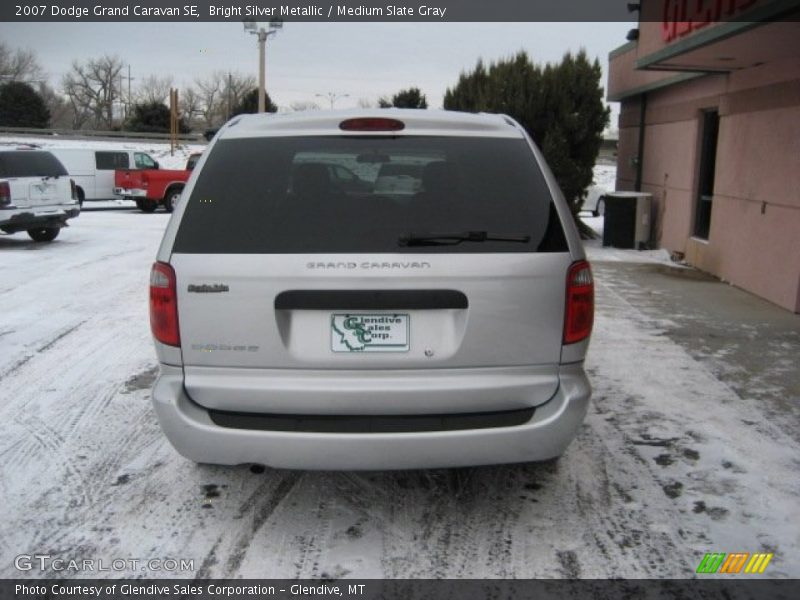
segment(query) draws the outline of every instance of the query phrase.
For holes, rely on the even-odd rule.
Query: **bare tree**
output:
[[[173,85],[173,78],[169,76],[160,77],[151,75],[142,80],[136,91],[135,98],[137,103],[165,103],[168,99],[170,90]]]
[[[362,97],[358,99],[357,106],[363,109],[375,108],[377,104],[368,98]]]
[[[119,74],[123,66],[120,57],[105,55],[96,59],[91,59],[84,63],[73,61],[71,69],[63,78],[63,87],[74,112],[74,126],[78,129],[88,122],[97,129],[109,129],[113,126],[114,114],[114,102],[120,96],[119,83]]]
[[[235,107],[241,103],[245,95],[252,91],[257,85],[254,77],[242,75],[239,73],[229,73],[225,80],[226,85],[224,91],[226,104],[229,98],[231,107]],[[226,119],[229,115],[227,109],[225,113]]]
[[[50,113],[50,126],[54,128],[72,128],[74,120],[70,105],[64,97],[56,92],[50,85],[44,82],[40,82],[38,86],[38,92],[43,99],[47,108]]]
[[[299,101],[291,104],[290,107],[292,111],[299,111],[320,110],[320,107],[317,103],[309,101]]]
[[[181,91],[179,102],[179,107],[181,115],[185,118],[190,125],[194,124],[196,120],[203,116],[203,101],[200,93],[194,87],[189,87]]]
[[[206,126],[211,127],[218,125],[226,120],[235,106],[239,105],[245,95],[256,87],[255,78],[237,73],[227,73],[223,71],[215,71],[205,79],[194,81],[201,100],[200,114]]]
[[[30,82],[43,79],[45,74],[33,51],[25,49],[20,49],[12,50],[5,42],[0,42],[0,81],[21,81]]]
[[[195,81],[198,95],[200,98],[200,114],[206,127],[212,127],[219,122],[218,116],[219,98],[224,88],[223,78],[226,76],[223,72],[218,71],[203,80],[199,79]]]

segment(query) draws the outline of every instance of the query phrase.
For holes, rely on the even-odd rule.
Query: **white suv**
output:
[[[151,323],[161,370],[151,395],[162,429],[179,452],[198,463],[261,463],[275,467],[310,469],[373,469],[439,467],[548,460],[560,455],[575,436],[587,410],[591,390],[583,366],[593,319],[593,280],[569,209],[539,150],[515,121],[505,116],[418,110],[378,110],[237,116],[221,129],[200,161],[166,230],[150,280]],[[410,180],[402,186],[382,185],[385,174]],[[332,174],[339,165],[359,181],[344,181]]]
[[[0,230],[8,234],[26,230],[33,240],[40,242],[48,242],[54,240],[69,219],[78,216],[80,209],[74,183],[68,176],[62,164],[49,152],[36,150],[0,148]]]

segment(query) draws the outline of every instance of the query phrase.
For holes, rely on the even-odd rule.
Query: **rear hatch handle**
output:
[[[415,290],[288,290],[280,293],[275,297],[274,306],[276,310],[413,310],[438,309],[468,309],[468,299],[464,293],[456,290],[438,289],[417,289]]]

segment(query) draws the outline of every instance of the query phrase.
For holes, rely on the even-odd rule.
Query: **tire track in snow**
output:
[[[287,474],[274,486],[274,490],[264,499],[265,492],[271,487],[272,481],[267,481],[257,488],[245,502],[240,507],[239,514],[253,511],[252,523],[239,534],[226,560],[224,578],[230,578],[235,576],[254,538],[272,515],[281,505],[302,478],[302,472],[292,471]]]
[[[92,474],[89,480],[92,485],[104,488],[109,486],[124,462],[129,460],[154,443],[160,441],[161,433],[155,423],[155,416],[149,411],[149,406],[145,405],[133,417],[131,421],[127,423],[123,435],[117,439],[113,451],[105,454],[101,461],[92,465]]]
[[[25,420],[15,418],[14,422],[20,426],[30,436],[32,448],[25,454],[23,460],[17,463],[17,468],[23,469],[36,459],[46,458],[52,461],[47,466],[52,466],[54,462],[59,466],[63,473],[61,481],[68,484],[68,489],[75,489],[74,481],[80,483],[77,487],[78,497],[75,507],[87,506],[92,503],[91,489],[87,481],[79,471],[75,469],[68,459],[64,448],[65,440],[59,433],[36,416],[32,416]]]
[[[327,473],[321,476],[315,483],[314,487],[315,497],[313,501],[314,505],[313,513],[314,517],[312,524],[305,536],[308,541],[303,547],[302,558],[297,564],[294,578],[331,578],[331,573],[322,567],[331,539],[331,522],[332,516],[329,511],[330,503],[325,499],[329,497],[323,490],[329,486],[327,482],[329,477]]]
[[[55,337],[31,353],[18,360],[14,365],[4,372],[0,374],[0,382],[6,378],[17,373],[20,369],[33,359],[50,349],[66,337],[77,330],[89,320],[86,319],[73,326],[68,328],[55,336]]]

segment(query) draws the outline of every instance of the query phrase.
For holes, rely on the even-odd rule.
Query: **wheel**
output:
[[[179,200],[182,192],[182,188],[170,188],[165,195],[163,203],[166,211],[169,213],[173,212],[174,208],[176,207]]]
[[[135,201],[136,206],[139,210],[143,210],[143,204],[142,200],[137,198]]]
[[[59,227],[42,227],[29,229],[27,231],[32,239],[37,242],[49,242],[55,239],[59,235],[60,229]]]
[[[140,209],[145,213],[152,213],[156,210],[157,206],[157,202],[147,199],[142,199]]]
[[[76,190],[79,203],[79,206],[82,208],[85,198],[85,194],[81,187],[77,187]]]

